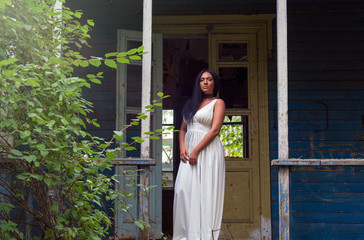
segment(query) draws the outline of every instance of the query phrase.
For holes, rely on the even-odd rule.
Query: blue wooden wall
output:
[[[364,158],[364,47],[363,43],[364,37],[364,5],[358,1],[326,1],[308,2],[288,1],[288,34],[289,88],[289,145],[291,158]],[[364,167],[294,167],[291,173],[291,239],[364,239],[364,188]],[[269,64],[269,106],[271,159],[277,158],[277,122],[276,61],[274,57]],[[273,167],[271,173],[272,211],[272,222],[273,238],[278,239],[278,210],[277,169]],[[275,35],[273,41],[276,46]]]
[[[311,1],[288,0],[289,96],[289,135],[290,157],[295,158],[364,158],[364,3],[359,0],[323,0]],[[364,167],[292,168],[291,181],[292,239],[364,239]],[[142,0],[127,1],[115,0],[91,0],[87,1],[73,0],[68,3],[73,9],[82,9],[87,17],[93,19],[96,24],[92,32],[91,49],[87,49],[87,55],[101,56],[106,52],[116,51],[116,29],[142,30]],[[246,14],[275,13],[275,0],[229,0],[225,1],[215,0],[153,0],[153,11],[155,15],[171,14],[242,13]],[[101,129],[90,129],[101,137],[109,138],[115,127],[115,71],[105,67],[103,84],[85,92],[85,96],[95,104],[95,114],[101,125]],[[269,60],[269,105],[270,155],[271,159],[277,158],[277,138],[276,43],[276,26],[274,22],[273,31],[273,58]],[[271,173],[272,209],[272,225],[273,239],[278,239],[278,212],[277,169],[272,166]]]

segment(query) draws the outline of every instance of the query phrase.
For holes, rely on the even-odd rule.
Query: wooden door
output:
[[[226,169],[225,201],[224,208],[221,238],[234,239],[261,239],[261,216],[260,205],[261,201],[260,188],[260,172],[258,124],[259,123],[258,114],[257,61],[257,57],[256,34],[209,34],[210,58],[210,67],[218,72],[220,79],[220,89],[219,96],[225,101],[226,107],[226,115],[220,136],[225,147]]]
[[[119,64],[117,69],[116,90],[116,130],[121,130],[125,124],[129,124],[131,119],[136,118],[137,114],[145,110],[141,109],[142,72],[142,61],[131,61],[130,64]],[[135,176],[125,176],[123,170],[137,170],[136,167],[116,166],[115,169],[116,173],[119,177],[115,187],[122,193],[133,193],[133,197],[126,197],[125,202],[129,207],[129,211],[125,212],[118,209],[117,202],[115,205],[115,231],[118,236],[129,236],[136,237],[137,229],[133,219],[138,216],[137,189],[133,183],[137,177],[137,172],[134,173]],[[151,228],[150,237],[158,237],[162,232],[161,228],[162,182],[161,152],[162,150],[161,141],[151,141],[151,157],[157,160],[156,166],[151,167],[150,185],[154,186],[150,191],[150,218]],[[152,53],[152,99],[157,99],[157,93],[161,91],[162,87],[162,34],[153,34]],[[129,30],[118,30],[118,52],[125,52],[133,48],[137,48],[142,45],[142,32]],[[158,107],[151,116],[151,126],[153,131],[162,127],[162,110]],[[128,129],[124,135],[124,141],[131,142],[131,138],[137,136],[141,136],[140,125]],[[140,157],[140,146],[137,146],[137,151],[123,152],[118,157]]]

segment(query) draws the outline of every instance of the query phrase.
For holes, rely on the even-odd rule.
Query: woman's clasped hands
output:
[[[185,149],[181,149],[180,153],[180,157],[183,162],[185,163],[189,162],[190,166],[191,164],[192,166],[197,164],[198,154],[198,152],[194,150],[189,155],[187,148],[183,148]]]

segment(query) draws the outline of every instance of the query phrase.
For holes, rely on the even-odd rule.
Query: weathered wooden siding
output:
[[[299,158],[333,158],[356,157],[363,154],[363,123],[364,107],[363,102],[364,98],[363,93],[364,82],[363,55],[364,48],[362,44],[364,37],[364,28],[362,24],[364,13],[327,13],[325,14],[290,14],[288,18],[289,42],[289,97],[290,157]],[[271,142],[272,153],[275,154],[277,145],[275,141],[275,130],[277,125],[276,110],[276,81],[275,64],[271,63],[270,68],[269,84],[270,90],[270,113],[272,135]]]
[[[289,84],[289,136],[290,158],[364,158],[364,54],[364,29],[363,25],[364,15],[364,5],[358,1],[330,1],[308,2],[288,1],[288,52]],[[313,168],[301,167],[293,167],[291,174],[291,239],[363,239],[364,220],[364,191],[362,187],[364,183],[364,167],[317,167]],[[270,135],[271,159],[277,158],[277,121],[276,62],[275,57],[269,61],[269,99]],[[273,167],[271,172],[272,192],[272,229],[274,239],[278,239],[278,215],[277,168]]]
[[[364,168],[362,167],[311,168],[303,167],[293,167],[291,174],[291,190],[290,194],[291,208],[291,239],[335,239],[339,240],[344,239],[363,239],[363,218],[364,214],[363,189]],[[274,204],[278,201],[278,195],[275,185],[272,190],[273,239],[278,239],[278,204]],[[275,172],[272,176],[273,183],[278,180]]]
[[[330,0],[310,1],[288,0],[289,96],[290,158],[331,158],[364,157],[364,63],[364,4],[359,0]],[[291,185],[292,213],[292,239],[363,239],[364,198],[364,167],[302,168],[294,167],[292,173]],[[87,55],[101,56],[106,52],[116,51],[116,29],[142,30],[142,0],[127,1],[73,0],[68,3],[75,9],[83,9],[86,17],[94,20],[96,24],[92,32],[91,49],[87,49]],[[275,13],[275,0],[251,0],[247,1],[235,0],[224,1],[216,0],[153,0],[153,12],[158,15],[236,13],[246,14]],[[95,114],[101,125],[101,129],[91,129],[95,134],[106,138],[110,137],[115,127],[115,71],[108,68],[102,68],[105,77],[102,86],[94,86],[92,90],[85,92],[85,97],[95,103]],[[271,160],[277,158],[276,69],[275,35],[273,35],[274,45],[273,58],[269,60],[269,103]],[[273,167],[271,172],[272,192],[272,225],[273,239],[278,239],[277,169]],[[275,25],[273,33],[277,30]]]
[[[82,9],[84,15],[83,19],[94,19],[95,25],[91,32],[91,39],[89,42],[92,48],[85,48],[83,51],[85,56],[98,56],[103,57],[105,53],[117,51],[117,29],[142,30],[142,0],[128,1],[105,1],[93,0],[87,1],[73,0],[67,3],[73,9]],[[87,74],[91,70],[97,72],[102,71],[104,77],[101,85],[92,84],[92,90],[85,89],[84,94],[85,98],[94,103],[94,112],[93,116],[97,118],[101,128],[89,128],[90,132],[107,139],[110,139],[115,129],[116,109],[116,71],[103,65],[98,68],[93,68],[87,69]],[[81,76],[84,70],[82,70]]]

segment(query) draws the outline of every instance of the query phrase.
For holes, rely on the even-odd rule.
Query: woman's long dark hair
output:
[[[182,110],[184,120],[191,120],[199,108],[202,102],[204,95],[200,87],[200,80],[203,73],[206,72],[210,73],[214,81],[214,85],[213,94],[214,98],[216,96],[219,90],[219,78],[218,76],[213,70],[209,69],[203,69],[197,76],[195,80],[195,83],[192,96],[186,103],[183,108],[183,112]]]

